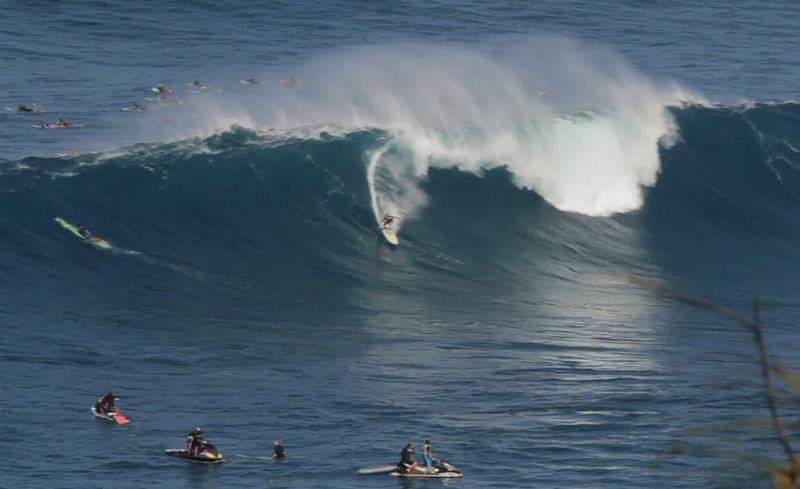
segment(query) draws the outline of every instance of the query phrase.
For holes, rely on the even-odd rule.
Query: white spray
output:
[[[471,172],[502,166],[509,170],[518,186],[532,189],[560,210],[599,216],[634,210],[642,205],[643,187],[654,185],[660,168],[659,145],[670,145],[676,130],[667,106],[698,99],[674,85],[661,87],[634,70],[610,50],[560,38],[528,38],[499,41],[479,49],[436,45],[372,46],[319,57],[297,71],[300,88],[264,90],[257,96],[221,107],[208,106],[204,119],[212,128],[227,127],[231,121],[259,130],[286,130],[323,126],[344,132],[364,128],[380,128],[393,136],[387,146],[366,156],[373,209],[377,220],[384,211],[407,220],[427,202],[419,184],[431,167],[452,167]]]

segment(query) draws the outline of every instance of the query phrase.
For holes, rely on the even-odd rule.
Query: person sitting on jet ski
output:
[[[411,443],[407,443],[404,447],[401,452],[401,459],[398,465],[399,470],[404,473],[414,469],[417,463],[413,457],[414,451]]]
[[[117,412],[117,408],[115,404],[115,400],[118,399],[113,393],[112,391],[109,391],[99,398],[98,399],[95,405],[95,409],[98,413],[102,414],[106,414],[113,413]]]
[[[203,432],[198,428],[194,428],[191,432],[186,435],[187,445],[187,453],[190,455],[197,456],[202,445],[204,441],[203,438]]]
[[[431,444],[430,440],[426,439],[422,447],[422,454],[423,462],[425,466],[426,470],[430,470],[433,465],[433,458],[432,453]]]

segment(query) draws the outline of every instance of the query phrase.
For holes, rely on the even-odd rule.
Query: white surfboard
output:
[[[395,246],[399,245],[399,241],[397,236],[391,228],[387,226],[384,226],[380,228],[386,240],[391,244]]]
[[[360,475],[365,475],[382,474],[389,473],[397,469],[397,464],[390,465],[385,465],[373,467],[361,468],[356,472]]]

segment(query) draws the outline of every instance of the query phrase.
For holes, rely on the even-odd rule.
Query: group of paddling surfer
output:
[[[42,129],[81,128],[81,124],[69,121],[59,118],[56,122],[52,123],[44,122],[32,125],[32,127]],[[154,100],[163,103],[166,95],[173,93],[171,88],[163,84],[159,84],[149,89],[154,95],[146,100]],[[12,108],[10,107],[5,110],[13,111],[19,113],[39,113],[43,111],[41,105],[35,101],[29,104],[18,104]],[[198,80],[193,80],[185,85],[191,90],[205,92],[210,90],[209,85]],[[149,109],[135,101],[131,106],[125,107],[120,110],[123,112],[131,112],[136,113],[145,112]],[[300,83],[292,76],[287,79],[282,79],[277,82],[278,85],[285,88],[294,88],[298,87]],[[259,85],[260,81],[253,77],[242,79],[239,82],[244,85]]]

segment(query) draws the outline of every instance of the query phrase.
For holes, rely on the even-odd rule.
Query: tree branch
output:
[[[659,294],[711,312],[736,322],[750,331],[756,344],[758,354],[764,393],[773,428],[791,467],[790,477],[794,486],[798,487],[798,474],[800,466],[784,430],[778,414],[776,398],[771,378],[768,356],[763,339],[761,320],[760,302],[758,296],[754,293],[752,299],[753,321],[747,319],[732,309],[712,302],[683,291],[629,274],[622,274],[628,281],[642,288],[647,289]]]

